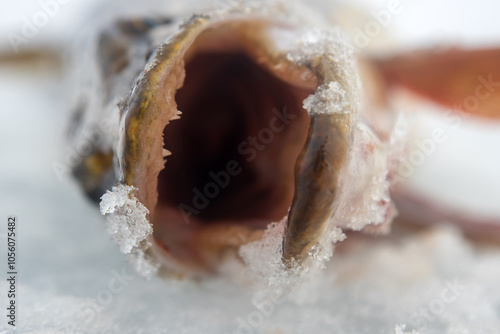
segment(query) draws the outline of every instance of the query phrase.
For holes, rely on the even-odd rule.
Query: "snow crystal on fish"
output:
[[[312,62],[316,62],[316,66],[321,63],[324,68],[324,75],[326,79],[331,79],[327,85],[320,86],[315,94],[311,96],[304,101],[304,106],[310,114],[322,113],[329,114],[327,113],[350,112],[356,115],[360,99],[360,89],[361,85],[356,63],[356,58],[350,41],[340,28],[320,29],[317,27],[308,27],[301,31],[293,49],[288,52],[287,56],[289,60],[304,67],[309,68]]]
[[[346,96],[346,92],[338,82],[330,82],[330,84],[319,87],[316,93],[311,95],[303,101],[303,105],[310,115],[319,114],[344,113],[350,113],[349,105],[351,104]]]
[[[289,297],[289,293],[313,279],[314,275],[310,275],[321,269],[324,269],[327,262],[333,254],[335,242],[344,240],[346,237],[340,228],[334,228],[327,234],[325,238],[317,243],[311,250],[313,253],[310,260],[306,263],[300,264],[294,261],[288,266],[284,264],[282,259],[283,253],[282,243],[285,231],[286,219],[278,223],[273,223],[269,224],[265,233],[261,240],[246,244],[240,247],[239,254],[245,264],[243,270],[246,278],[250,280],[256,289],[255,299],[258,300],[263,298],[276,300],[285,297]]]
[[[378,225],[391,222],[396,212],[389,194],[390,183],[388,179],[389,151],[387,145],[379,140],[367,125],[359,123],[356,128],[348,162],[343,171],[343,176],[340,182],[341,194],[337,211],[334,217],[335,224],[354,230],[361,230],[368,224]]]
[[[147,218],[149,211],[136,197],[136,189],[122,184],[113,187],[112,191],[108,191],[101,198],[100,208],[102,215],[107,215],[108,219],[107,230],[112,237],[119,245],[121,253],[128,254],[128,260],[139,273],[145,276],[149,276],[155,272],[158,266],[143,251],[151,246],[147,238],[152,235],[153,229]]]

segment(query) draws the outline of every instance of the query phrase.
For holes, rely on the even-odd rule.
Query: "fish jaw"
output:
[[[295,179],[295,194],[288,218],[287,230],[283,245],[283,258],[287,261],[293,260],[299,262],[306,260],[310,251],[326,231],[331,216],[335,210],[340,171],[345,163],[350,140],[350,118],[348,114],[340,115],[336,114],[330,115],[312,115],[311,124],[309,130],[308,140],[297,162]]]
[[[284,264],[305,263],[311,258],[311,251],[329,240],[327,236],[335,226],[349,227],[349,223],[335,216],[346,211],[341,195],[345,190],[347,164],[355,159],[351,153],[358,122],[357,108],[359,96],[356,67],[351,51],[337,29],[299,28],[289,20],[278,20],[274,17],[231,13],[225,16],[215,15],[194,16],[166,37],[148,59],[131,92],[120,105],[119,142],[114,148],[118,179],[147,211],[147,220],[152,227],[152,234],[137,247],[142,254],[169,270],[204,272],[214,270],[227,250],[237,252],[240,246],[261,240],[268,225],[286,218],[286,227],[283,233],[282,255]],[[199,132],[217,123],[220,131],[213,131],[199,142],[208,148],[213,142],[242,144],[272,124],[276,127],[278,121],[283,121],[284,129],[276,132],[271,143],[262,150],[255,146],[256,157],[250,162],[245,162],[237,145],[229,155],[218,158],[215,164],[190,175],[204,159],[196,158],[210,151],[190,149]],[[231,119],[233,114],[225,113],[220,122],[196,111],[191,104],[217,96],[221,80],[231,79],[233,67],[245,74],[242,89],[238,90],[238,80],[224,87],[256,97],[240,104],[242,110],[258,101],[251,111],[237,111],[246,120],[225,127],[219,124]],[[208,183],[193,183],[192,179],[229,173],[228,163],[236,159],[243,173],[232,178],[226,196],[222,193],[209,204],[225,199],[207,210],[195,208],[199,213],[181,211],[181,204],[193,204],[193,189]],[[234,136],[224,137],[229,128],[236,128]],[[205,80],[208,84],[198,87]]]

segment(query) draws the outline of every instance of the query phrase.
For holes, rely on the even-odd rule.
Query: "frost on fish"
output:
[[[348,162],[344,171],[340,186],[342,190],[337,211],[333,217],[335,224],[352,230],[359,231],[369,224],[380,225],[385,223],[385,228],[391,222],[395,214],[395,209],[390,197],[390,181],[388,177],[389,155],[389,146],[380,141],[366,124],[359,123],[355,130],[353,144]]]
[[[304,108],[309,111],[310,114],[319,113],[347,113],[351,110],[349,108],[350,104],[346,97],[346,92],[338,82],[331,82],[330,84],[320,87],[315,94],[310,96],[304,100]]]
[[[239,254],[243,261],[246,267],[240,269],[244,276],[246,282],[251,282],[256,290],[254,297],[255,300],[264,299],[277,300],[289,295],[291,291],[295,290],[300,286],[309,283],[318,270],[323,270],[327,261],[332,257],[335,243],[345,240],[346,236],[339,227],[334,227],[328,232],[322,240],[318,240],[317,244],[311,249],[310,254],[312,260],[306,263],[293,262],[292,265],[285,265],[282,260],[283,254],[283,250],[282,246],[286,220],[279,222],[270,224],[261,240],[249,243],[240,247]]]
[[[156,272],[158,266],[155,262],[146,252],[152,244],[147,239],[152,235],[153,229],[147,218],[149,212],[145,206],[136,199],[136,190],[132,187],[119,184],[110,191],[103,195],[100,205],[100,209],[102,214],[107,216],[107,230],[109,234],[118,244],[121,252],[128,255],[128,259],[136,271],[144,276],[149,277]]]
[[[331,81],[319,86],[315,93],[304,100],[304,108],[311,114],[349,113],[356,114],[360,103],[360,79],[356,62],[357,60],[352,47],[352,42],[343,32],[340,28],[319,29],[318,27],[311,27],[303,30],[298,36],[293,48],[287,55],[288,59],[298,64],[303,65],[310,64],[312,60],[318,62],[324,62],[329,71],[325,74]]]

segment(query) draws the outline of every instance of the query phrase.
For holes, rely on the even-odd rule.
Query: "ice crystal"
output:
[[[108,232],[119,245],[121,253],[128,254],[127,258],[137,272],[149,278],[155,272],[158,267],[154,260],[149,257],[145,252],[151,245],[147,238],[152,234],[153,230],[151,225],[148,220],[147,216],[149,212],[145,206],[136,198],[136,189],[122,184],[119,184],[102,196],[100,206],[101,213],[108,216],[108,223],[107,228]]]

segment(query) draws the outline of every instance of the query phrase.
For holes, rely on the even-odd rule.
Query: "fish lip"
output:
[[[289,267],[294,263],[302,263],[308,260],[310,251],[318,242],[324,234],[337,205],[338,188],[340,173],[346,161],[350,142],[350,115],[328,114],[312,115],[307,141],[296,165],[295,182],[295,194],[287,220],[286,230],[283,242],[283,260]]]
[[[292,260],[303,262],[308,258],[308,251],[322,235],[335,208],[336,193],[340,168],[345,162],[346,153],[349,147],[351,132],[355,114],[354,102],[350,101],[350,108],[346,112],[329,114],[324,112],[314,113],[320,106],[312,106],[309,111],[311,123],[306,144],[297,162],[295,175],[296,183],[295,193],[288,216],[288,221],[283,243],[283,259],[287,264]],[[144,155],[137,143],[143,135],[156,149],[163,148],[152,136],[146,134],[142,124],[148,124],[148,108],[152,100],[152,93],[160,85],[165,73],[169,73],[169,80],[178,89],[184,79],[183,66],[183,57],[199,34],[213,23],[208,16],[194,17],[185,24],[184,28],[159,47],[143,74],[139,79],[124,108],[121,125],[120,142],[118,153],[122,183],[138,187],[138,198],[151,211],[156,206],[157,194],[148,194],[146,183],[146,176],[138,173],[137,162],[142,159],[137,156]],[[348,92],[350,88],[343,78],[337,76],[331,62],[320,57],[307,60],[298,65],[307,68],[317,79],[316,88],[326,85],[335,80],[340,82]],[[158,174],[162,168],[149,162],[146,171]],[[163,116],[163,127],[176,115],[172,112]],[[160,249],[156,247],[151,251],[164,258]],[[170,264],[177,261],[173,258],[168,261],[163,261],[164,265]],[[179,263],[176,267],[186,267]],[[143,156],[143,161],[149,161]],[[172,101],[175,105],[175,96]],[[217,20],[218,25],[222,20]],[[152,244],[156,244],[152,238]]]

